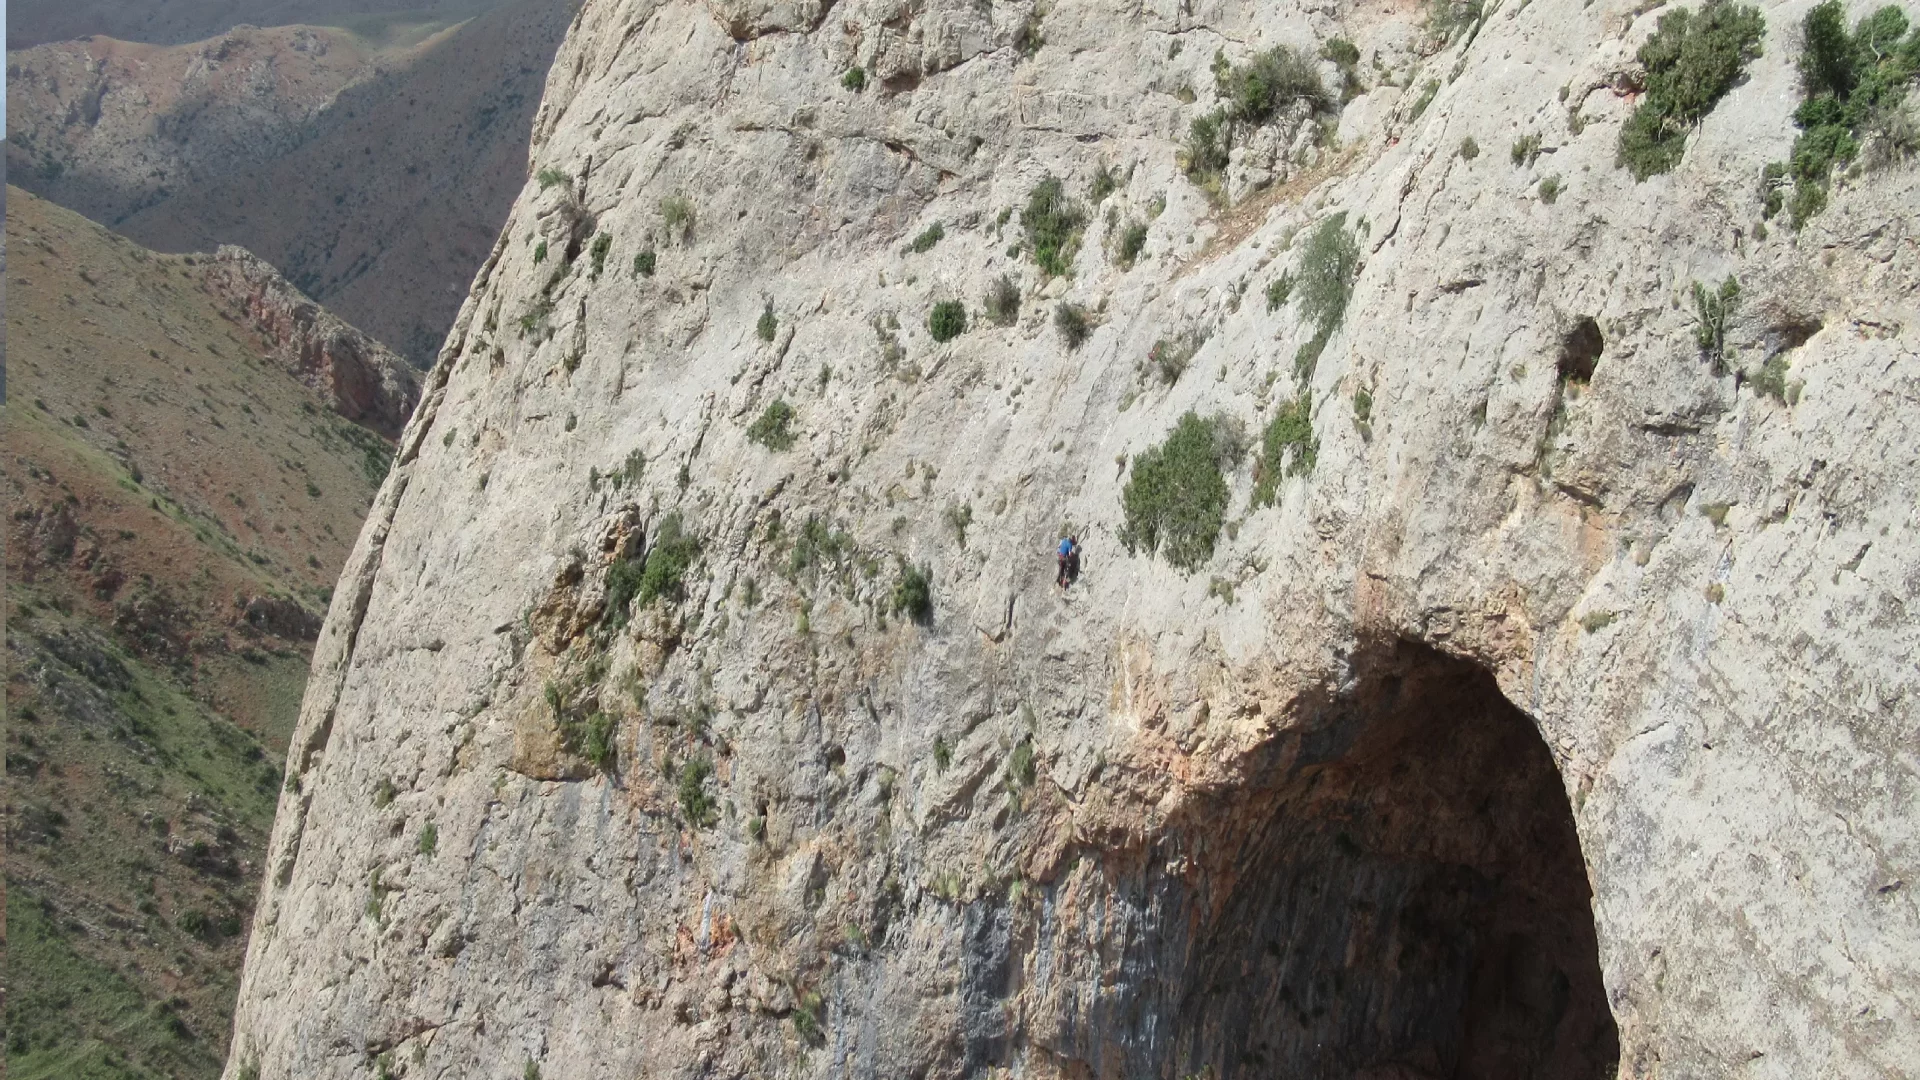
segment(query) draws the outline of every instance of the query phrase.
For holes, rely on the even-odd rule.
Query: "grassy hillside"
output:
[[[213,1076],[221,1063],[257,877],[318,618],[391,453],[385,441],[329,412],[321,397],[264,359],[272,345],[231,321],[198,283],[203,259],[157,255],[33,196],[9,188],[6,220],[9,380],[0,481],[7,493],[8,923],[7,1073],[10,1078]]]

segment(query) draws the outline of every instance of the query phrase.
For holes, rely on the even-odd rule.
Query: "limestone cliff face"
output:
[[[1637,184],[1614,160],[1653,13],[1608,0],[1505,3],[1444,44],[1410,5],[818,3],[588,1],[552,69],[525,189],[440,358],[322,630],[252,940],[228,1076],[622,1076],[1895,1076],[1920,1059],[1920,911],[1915,910],[1916,528],[1920,173],[1901,167],[1846,179],[1804,231],[1760,230],[1756,177],[1791,146],[1799,3],[1768,5],[1764,53],[1691,138],[1677,170]],[[1135,463],[1190,409],[1259,431],[1305,394],[1318,456],[1257,507],[1250,467],[1231,467],[1228,524],[1196,573],[1124,546],[1122,495]],[[1211,64],[1341,36],[1358,44],[1360,84],[1328,142],[1294,109],[1236,148],[1215,201],[1181,173],[1179,146],[1216,91]],[[1359,246],[1353,297],[1316,363],[1294,363],[1316,330],[1266,289],[1300,267],[1305,237],[1341,211]],[[1089,210],[1070,276],[1045,278],[1017,244],[1028,194],[1049,174]],[[1736,275],[1742,287],[1719,362],[1702,354],[1691,290]],[[1060,530],[1083,537],[1083,574],[1069,593],[1051,586]],[[930,623],[895,608],[908,566],[931,574]],[[680,596],[647,598],[687,536],[700,543]],[[980,299],[1005,274],[1022,294],[1009,326],[988,320]],[[929,311],[956,298],[972,312],[968,332],[936,344]],[[1071,350],[1053,325],[1060,302],[1083,306],[1092,334]],[[792,447],[747,431],[777,401],[791,408]],[[1124,269],[1123,234],[1140,224],[1145,252]]]

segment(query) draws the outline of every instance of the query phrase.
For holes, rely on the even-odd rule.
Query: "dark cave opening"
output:
[[[1175,1001],[1172,1077],[1363,1077],[1369,1080],[1588,1080],[1617,1072],[1618,1036],[1602,983],[1586,873],[1568,800],[1551,755],[1530,719],[1506,700],[1485,668],[1403,642],[1373,651],[1355,663],[1356,682],[1295,738],[1279,740],[1260,795],[1219,809],[1241,823],[1213,835],[1231,848],[1200,904]]]

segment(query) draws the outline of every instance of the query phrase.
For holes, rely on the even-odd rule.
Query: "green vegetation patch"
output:
[[[1695,339],[1702,357],[1710,361],[1716,374],[1724,373],[1728,353],[1726,339],[1729,324],[1738,307],[1741,291],[1737,278],[1730,276],[1714,289],[1696,280],[1692,285],[1692,296],[1696,317]]]
[[[1056,306],[1054,322],[1057,332],[1069,351],[1076,351],[1090,336],[1093,329],[1093,319],[1083,306],[1069,301],[1062,301]]]
[[[44,1076],[75,1080],[130,1080],[155,1076],[218,1075],[221,1053],[216,1034],[195,1032],[163,1001],[148,1003],[137,989],[115,971],[87,957],[70,942],[71,929],[60,924],[54,908],[19,883],[11,883],[7,891],[8,966],[14,972],[6,1002],[7,1072],[18,1077]]]
[[[1828,0],[1812,9],[1802,23],[1802,51],[1799,64],[1804,98],[1792,117],[1799,130],[1789,162],[1769,164],[1763,174],[1764,217],[1771,218],[1783,209],[1784,187],[1791,182],[1791,197],[1784,202],[1795,229],[1825,208],[1832,169],[1856,159],[1863,147],[1874,147],[1878,159],[1889,161],[1920,152],[1920,131],[1904,107],[1913,81],[1920,73],[1920,27],[1909,32],[1909,18],[1897,7],[1887,5],[1859,21],[1850,35],[1845,28],[1845,10],[1837,0]]]
[[[603,232],[595,237],[589,249],[591,262],[589,275],[591,279],[597,280],[603,271],[613,240],[611,234]]]
[[[1317,461],[1318,443],[1312,428],[1310,396],[1305,391],[1278,410],[1263,432],[1262,443],[1254,468],[1253,506],[1267,506],[1274,502],[1281,481],[1287,476],[1310,474]],[[1367,422],[1371,406],[1371,394],[1363,400],[1356,392],[1354,403],[1356,417],[1362,424]]]
[[[945,234],[943,223],[936,221],[912,240],[909,245],[909,250],[913,253],[920,254],[931,250],[944,238]]]
[[[1011,325],[1018,317],[1020,302],[1020,291],[1010,276],[1004,274],[997,277],[989,285],[983,301],[983,306],[989,320],[999,326]]]
[[[712,775],[712,763],[704,757],[695,757],[684,762],[679,771],[677,785],[678,801],[688,822],[696,827],[709,827],[718,819],[718,813],[714,798],[706,789],[706,782]]]
[[[1136,221],[1129,223],[1120,234],[1116,247],[1116,262],[1122,270],[1130,270],[1144,252],[1149,235],[1149,227],[1144,223]]]
[[[913,621],[925,625],[932,622],[933,608],[930,566],[915,566],[902,559],[898,563],[896,580],[891,597],[891,607],[896,614],[904,614]]]
[[[1296,382],[1303,387],[1310,379],[1324,348],[1343,321],[1359,265],[1359,246],[1356,232],[1346,227],[1346,212],[1342,211],[1323,220],[1310,235],[1303,249],[1298,270],[1282,288],[1282,296],[1290,293],[1298,308],[1302,320],[1315,329],[1312,337],[1297,350],[1294,364]]]
[[[1660,16],[1656,30],[1636,55],[1646,69],[1646,94],[1621,130],[1617,161],[1639,181],[1671,170],[1681,161],[1687,137],[1742,76],[1748,62],[1758,57],[1766,23],[1759,9],[1729,0],[1709,0],[1697,9],[1679,9]]]
[[[1182,416],[1163,443],[1136,455],[1122,497],[1125,522],[1119,537],[1130,553],[1158,554],[1175,567],[1191,572],[1210,559],[1225,518],[1229,497],[1223,466],[1230,465],[1234,454],[1223,417],[1204,419],[1190,410]]]
[[[1052,277],[1072,274],[1074,256],[1077,252],[1088,219],[1085,209],[1068,197],[1060,180],[1049,174],[1031,190],[1026,207],[1021,211],[1021,221],[1028,247],[1041,270]]]
[[[1298,102],[1306,102],[1311,115],[1332,110],[1336,101],[1326,87],[1312,58],[1287,46],[1280,45],[1254,56],[1241,66],[1229,63],[1223,54],[1217,54],[1212,66],[1220,107],[1193,120],[1182,156],[1183,169],[1190,179],[1217,196],[1230,151],[1243,131],[1264,125]]]
[[[782,399],[775,399],[747,429],[748,439],[776,452],[788,450],[795,444],[797,437],[791,426],[796,411]]]
[[[702,547],[698,538],[685,533],[679,513],[665,515],[657,529],[653,543],[643,559],[616,560],[608,569],[605,588],[606,596],[603,621],[616,629],[627,625],[635,602],[643,607],[657,599],[678,602],[684,598],[686,573],[699,558]]]
[[[936,303],[928,317],[928,328],[930,334],[936,342],[944,343],[964,333],[968,326],[966,310],[963,303],[958,300],[949,300]]]

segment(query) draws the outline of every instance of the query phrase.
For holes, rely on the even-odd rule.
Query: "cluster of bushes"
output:
[[[1192,120],[1182,162],[1185,173],[1204,189],[1216,194],[1233,146],[1243,131],[1259,127],[1293,104],[1304,101],[1313,113],[1333,110],[1334,100],[1321,79],[1313,60],[1283,44],[1256,55],[1243,65],[1231,65],[1222,54],[1216,55],[1213,67],[1220,107]]]
[[[601,770],[610,770],[616,762],[617,722],[610,714],[597,709],[583,716],[578,697],[582,688],[581,676],[560,683],[548,682],[544,689],[544,697],[552,713],[562,748],[568,753],[585,757]],[[430,821],[418,840],[420,854],[431,856],[437,847],[437,829]],[[604,663],[589,669],[584,679],[589,684],[604,675]]]
[[[1617,159],[1638,181],[1672,170],[1682,158],[1687,137],[1742,75],[1748,62],[1758,56],[1766,23],[1759,9],[1729,0],[1709,0],[1697,9],[1680,9],[1661,16],[1655,32],[1636,54],[1646,69],[1646,94],[1621,130]]]
[[[1802,26],[1803,46],[1799,64],[1804,98],[1792,117],[1800,129],[1789,162],[1769,164],[1763,174],[1764,216],[1770,219],[1785,207],[1796,229],[1825,207],[1832,168],[1852,162],[1865,144],[1874,146],[1885,160],[1912,155],[1920,146],[1920,132],[1905,111],[1907,92],[1920,70],[1920,27],[1909,33],[1908,18],[1891,4],[1858,22],[1850,35],[1845,28],[1845,10],[1837,0],[1826,0],[1807,14]],[[1791,183],[1790,198],[1781,190]]]
[[[685,532],[678,512],[667,514],[656,530],[653,542],[643,558],[616,560],[607,571],[603,623],[615,629],[626,626],[635,603],[643,607],[657,599],[677,602],[685,598],[685,575],[701,554],[701,541]]]

